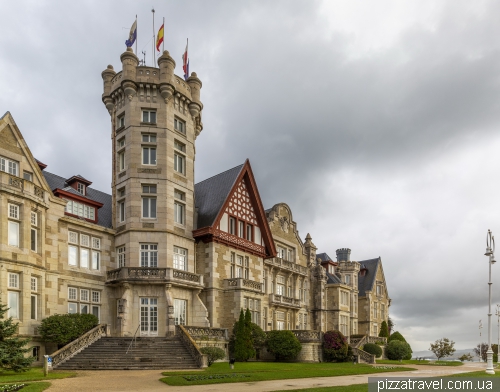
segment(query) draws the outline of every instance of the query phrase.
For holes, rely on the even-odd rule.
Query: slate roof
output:
[[[321,258],[319,259],[324,262],[325,261],[334,261],[336,260],[332,260],[326,253],[321,253],[316,255],[317,258]]]
[[[338,284],[342,283],[341,280],[338,276],[331,274],[327,271],[326,274],[328,279],[327,280],[327,284],[331,284],[333,283]]]
[[[199,229],[205,227],[212,226],[219,212],[228,196],[230,191],[235,183],[244,165],[242,164],[233,168],[195,184],[195,206],[198,210],[198,217],[197,228]]]
[[[358,275],[358,282],[359,296],[365,296],[367,291],[372,290],[374,285],[377,269],[380,262],[380,258],[371,259],[362,261],[357,261],[361,264],[361,268],[366,268],[367,270],[365,276]]]
[[[76,191],[74,188],[67,186],[66,179],[62,177],[43,170],[42,172],[49,186],[52,191],[58,188],[82,197],[102,203],[103,205],[98,211],[98,225],[108,228],[112,228],[112,196],[103,192],[94,189],[89,187],[86,188],[87,195],[85,196]]]

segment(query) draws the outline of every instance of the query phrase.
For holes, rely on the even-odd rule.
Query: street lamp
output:
[[[497,303],[496,308],[497,306],[495,315],[497,316],[498,334],[497,353],[497,362],[500,363],[500,355],[498,355],[500,350],[500,304],[498,304]]]
[[[491,284],[492,286],[491,277],[491,267],[496,261],[494,258],[494,254],[495,246],[494,237],[489,229],[487,235],[487,246],[485,255],[489,257],[489,279],[488,286],[489,290],[488,319],[488,342],[487,361],[486,374],[495,374],[493,367],[493,353],[491,345],[491,290]]]

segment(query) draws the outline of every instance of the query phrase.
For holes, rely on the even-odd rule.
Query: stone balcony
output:
[[[274,257],[276,258],[265,259],[264,261],[266,265],[277,267],[283,270],[290,271],[298,274],[303,276],[307,276],[308,274],[308,269],[305,267],[278,257]]]
[[[297,309],[301,308],[300,300],[295,298],[287,297],[282,295],[274,294],[270,294],[269,297],[269,305],[275,305],[290,308]]]
[[[261,283],[246,279],[242,278],[233,278],[229,279],[224,279],[224,288],[229,289],[233,289],[250,291],[262,293],[263,291],[263,283]]]
[[[169,268],[139,267],[123,267],[116,269],[107,271],[106,276],[106,285],[112,285],[126,282],[130,283],[143,284],[160,284],[171,283],[176,285],[202,288],[204,284],[203,279],[203,275],[194,274],[186,271]]]
[[[45,202],[45,193],[43,189],[36,185],[32,182],[24,179],[5,172],[0,172],[0,188],[8,189],[16,192],[20,192],[24,194],[24,196],[28,197],[39,202]]]

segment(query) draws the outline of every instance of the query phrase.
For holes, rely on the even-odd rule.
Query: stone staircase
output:
[[[110,337],[102,337],[74,356],[57,366],[57,369],[72,370],[132,370],[155,369],[197,369],[198,367],[187,348],[186,348],[178,337],[167,338],[163,337],[138,337],[129,350],[127,355],[127,350],[132,341],[132,338]]]

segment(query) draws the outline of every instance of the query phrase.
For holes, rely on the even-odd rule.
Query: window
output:
[[[81,289],[80,292],[80,300],[83,302],[89,302],[89,290],[85,289]]]
[[[35,252],[37,252],[38,232],[37,224],[38,218],[37,213],[32,211],[31,214],[31,220],[30,218],[31,223],[30,242],[30,249]]]
[[[178,223],[184,225],[185,223],[185,204],[175,200],[174,205],[174,219],[175,223]],[[178,190],[174,190],[174,197],[179,200],[181,201],[185,201],[186,197],[185,198],[185,193]]]
[[[287,296],[289,297],[293,297],[293,283],[292,278],[289,278],[287,282]]]
[[[229,217],[229,233],[235,235],[236,233],[236,219],[233,217]]]
[[[89,268],[89,250],[85,248],[81,248],[80,251],[80,267],[83,268]]]
[[[85,195],[85,185],[81,183],[77,183],[77,191],[82,194]]]
[[[20,240],[19,235],[19,223],[17,222],[9,221],[8,224],[8,245],[12,246],[19,247]]]
[[[124,137],[118,140],[118,148],[122,148],[125,147],[125,137]]]
[[[125,201],[120,201],[118,204],[118,221],[120,222],[124,222],[125,220]]]
[[[10,288],[14,288],[18,289],[20,288],[19,283],[20,282],[19,275],[18,273],[9,273],[8,287]]]
[[[348,327],[349,317],[344,315],[340,315],[340,332],[345,335],[343,336],[347,336],[349,335],[348,331]]]
[[[122,151],[118,153],[118,159],[119,167],[119,171],[121,171],[125,170],[125,151]]]
[[[376,319],[378,318],[378,304],[379,303],[375,302],[373,304],[373,318]]]
[[[121,188],[118,191],[118,197],[125,197],[125,187]]]
[[[249,257],[247,256],[245,256],[244,261],[244,277],[245,279],[249,279]]]
[[[96,251],[92,251],[92,269],[96,270],[100,270],[100,252]]]
[[[382,296],[383,294],[383,286],[381,284],[377,284],[376,289],[376,295],[378,296]]]
[[[68,241],[69,243],[78,244],[78,233],[69,231],[68,234]]]
[[[20,318],[19,317],[19,292],[15,291],[8,291],[8,306],[9,308],[7,316],[16,319]]]
[[[187,306],[187,302],[186,300],[178,299],[174,299],[174,324],[177,325],[186,325],[187,321],[186,312]]]
[[[38,285],[38,278],[34,277],[31,277],[30,282],[31,295],[30,297],[31,313],[30,311],[31,318],[32,320],[36,320],[38,315],[38,297],[36,293],[37,293]]]
[[[0,171],[8,172],[9,173],[16,176],[18,175],[18,162],[2,157],[0,157]]]
[[[350,285],[351,283],[351,275],[345,275],[345,283],[346,285]]]
[[[78,313],[78,305],[77,303],[73,303],[69,302],[68,305],[68,312],[69,314],[73,314]]]
[[[174,247],[174,264],[173,262],[174,269],[184,270],[187,271],[187,249],[182,248],[175,246]]]
[[[335,274],[335,269],[334,265],[330,264],[328,264],[328,272],[331,274]]]
[[[246,238],[248,241],[252,241],[253,239],[253,234],[252,225],[248,224],[246,226]]]
[[[236,260],[236,278],[242,278],[243,276],[243,256],[237,255]]]
[[[118,260],[118,267],[120,268],[125,267],[126,263],[126,259],[125,254],[126,247],[124,246],[117,248]]]
[[[157,267],[158,248],[158,244],[141,244],[141,267]]]
[[[348,306],[349,304],[349,293],[345,291],[341,291],[340,294],[340,304],[343,305]]]
[[[77,289],[73,287],[68,287],[68,299],[71,300],[77,300]]]
[[[8,204],[9,212],[9,218],[16,219],[20,219],[20,209],[18,205],[12,204]]]
[[[277,276],[276,294],[279,295],[285,295],[285,277],[280,275]]]
[[[80,244],[83,246],[89,247],[90,241],[90,239],[89,235],[83,234],[81,234],[80,237]]]
[[[71,266],[77,266],[78,264],[78,247],[70,245],[69,247],[68,245],[68,264]]]
[[[31,291],[33,292],[37,292],[38,290],[38,279],[35,277],[31,277]]]
[[[174,154],[174,170],[179,173],[184,174],[185,174],[185,157],[184,155],[179,153],[179,151],[185,153],[186,149],[185,145],[177,141],[174,141],[174,147],[176,150]]]
[[[96,249],[100,249],[101,245],[99,244],[101,244],[101,240],[99,238],[93,237],[92,238],[92,248]]]
[[[125,115],[123,114],[119,116],[118,117],[118,128],[121,128],[125,126]]]
[[[155,185],[142,185],[142,191],[143,193],[147,193],[156,194],[157,192],[157,186]]]
[[[32,357],[35,358],[35,361],[39,361],[40,360],[39,356],[40,350],[40,346],[32,346]]]
[[[277,257],[281,258],[286,260],[287,253],[286,249],[283,248],[279,246],[277,248]]]
[[[32,173],[25,171],[23,171],[23,177],[24,179],[32,182],[33,178],[33,177]]]
[[[151,143],[156,143],[156,134],[142,134],[142,142]]]
[[[186,133],[186,126],[185,122],[177,118],[174,118],[174,128],[175,130],[184,134]]]
[[[249,309],[249,310],[251,314],[251,321],[259,326],[260,322],[260,300],[256,299],[248,298],[244,298],[244,309]]]
[[[244,229],[245,225],[243,221],[239,221],[238,234],[239,237],[244,238]]]
[[[235,278],[236,277],[235,270],[235,257],[236,257],[234,252],[231,252],[231,261],[230,272],[230,276],[231,278]]]
[[[285,313],[280,311],[276,311],[277,329],[278,330],[284,330],[285,328]]]
[[[156,205],[157,199],[155,198],[147,197],[143,197],[142,200],[142,217],[145,218],[156,218]]]
[[[94,305],[92,305],[92,314],[98,318],[99,321],[100,319],[100,306]]]
[[[143,115],[142,122],[147,123],[156,123],[156,111],[148,110],[143,110],[142,113]]]
[[[378,324],[376,323],[374,323],[373,326],[373,335],[371,336],[378,336],[379,332]]]
[[[100,303],[100,292],[98,291],[92,291],[92,302],[95,303]]]
[[[67,203],[65,211],[67,213],[83,217],[91,220],[95,220],[95,208],[90,206],[85,205],[76,201],[68,200]]]
[[[380,318],[383,320],[385,320],[386,317],[385,312],[385,304],[381,304],[380,311]]]
[[[142,149],[143,155],[142,165],[156,165],[156,147],[143,147]]]

